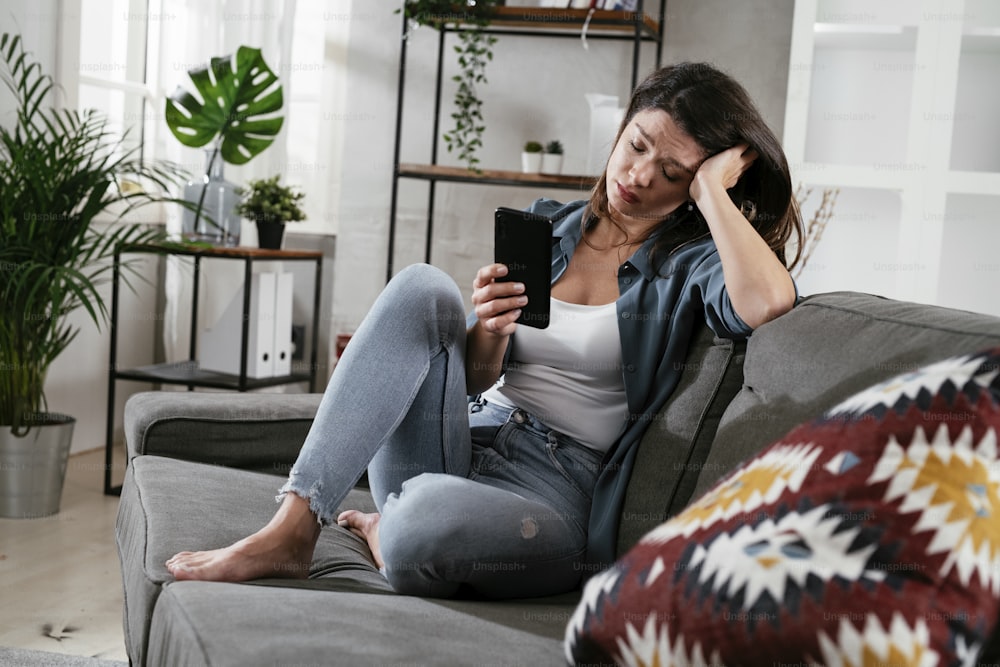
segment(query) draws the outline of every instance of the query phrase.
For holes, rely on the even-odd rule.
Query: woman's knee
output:
[[[451,276],[436,267],[426,264],[414,264],[408,266],[395,275],[385,289],[386,293],[396,300],[395,308],[402,309],[411,308],[427,321],[434,321],[440,326],[456,324],[465,330],[465,314],[463,298],[457,285]]]
[[[448,303],[452,303],[456,297],[461,303],[461,295],[457,285],[452,277],[441,269],[428,264],[412,264],[403,269],[393,277],[387,286],[387,289],[399,289],[406,292],[416,289],[425,294]]]

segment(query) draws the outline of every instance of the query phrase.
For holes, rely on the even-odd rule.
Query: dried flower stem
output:
[[[798,278],[802,273],[821,238],[826,227],[833,215],[835,203],[839,193],[839,188],[825,188],[819,205],[815,210],[807,223],[803,240],[803,249],[800,262],[797,267],[793,277]],[[795,190],[794,197],[800,209],[813,192],[813,188],[806,188],[800,183]]]

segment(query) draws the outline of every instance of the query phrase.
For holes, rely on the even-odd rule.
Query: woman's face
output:
[[[704,152],[690,136],[680,130],[669,114],[659,109],[646,109],[636,113],[621,135],[608,163],[606,183],[608,200],[613,214],[618,217],[646,220],[661,220],[689,199],[689,189],[694,175],[704,158]]]

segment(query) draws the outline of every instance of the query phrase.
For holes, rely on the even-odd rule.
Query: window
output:
[[[103,0],[98,3],[88,4],[86,11],[81,11],[79,17],[80,42],[78,88],[78,109],[97,109],[107,114],[110,131],[125,134],[127,147],[138,147],[142,151],[149,112],[156,96],[146,84],[147,16],[147,0]]]

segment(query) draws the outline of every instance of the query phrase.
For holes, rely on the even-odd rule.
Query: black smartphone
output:
[[[549,323],[552,251],[552,220],[542,215],[500,206],[495,212],[495,261],[508,266],[508,274],[500,280],[522,282],[525,286],[525,295],[528,300],[516,323],[539,328],[546,328]]]

